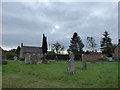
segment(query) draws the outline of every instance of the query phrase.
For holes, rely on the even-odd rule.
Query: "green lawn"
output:
[[[76,73],[71,75],[67,73],[67,67],[68,63],[66,62],[57,62],[45,64],[30,65],[26,65],[21,61],[17,62],[11,61],[9,61],[7,65],[3,65],[2,70],[3,74],[2,79],[2,87],[5,88],[117,88],[118,86],[118,62],[106,62],[103,64],[99,63],[101,62],[93,63],[87,62],[88,68],[86,71],[82,70],[82,63],[80,62],[76,62]]]

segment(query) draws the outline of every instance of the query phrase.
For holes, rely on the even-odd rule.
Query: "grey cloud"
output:
[[[94,36],[98,45],[104,31],[107,30],[110,34],[113,39],[113,43],[117,43],[117,32],[118,34],[117,27],[117,14],[118,16],[117,9],[117,3],[97,3],[99,2],[93,3],[91,2],[89,3],[76,2],[68,3],[52,2],[50,3],[3,3],[2,7],[3,9],[2,15],[3,21],[2,20],[3,30],[3,46],[14,46],[14,47],[18,46],[18,43],[24,42],[28,45],[40,45],[41,40],[42,38],[42,34],[43,32],[47,35],[49,44],[57,42],[57,41],[62,43],[63,44],[67,47],[68,47],[70,40],[70,38],[74,32],[77,32],[80,36],[84,43],[85,43],[85,41],[87,36]],[[56,28],[54,27],[58,26],[61,28]],[[12,44],[11,41],[15,41]]]

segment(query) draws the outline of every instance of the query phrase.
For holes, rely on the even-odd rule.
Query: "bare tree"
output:
[[[87,39],[87,41],[86,45],[88,49],[92,50],[90,51],[95,51],[95,49],[97,46],[97,45],[94,38],[92,37],[87,37],[86,41]]]
[[[56,42],[55,44],[52,44],[52,50],[58,54],[60,54],[64,49],[64,45],[59,44],[61,43]]]

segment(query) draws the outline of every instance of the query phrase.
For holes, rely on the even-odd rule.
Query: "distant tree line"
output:
[[[82,41],[80,35],[79,37],[78,33],[75,32],[71,38],[69,48],[67,50],[68,54],[69,52],[73,52],[76,56],[80,56],[81,58],[81,54],[86,53],[95,52],[97,51],[96,48],[98,45],[97,45],[95,40],[94,37],[87,36],[86,41],[86,46],[88,49],[85,53],[83,50],[84,46],[85,46]],[[116,44],[114,44],[113,45],[112,40],[109,33],[107,32],[109,31],[105,31],[102,35],[103,35],[100,42],[100,47],[101,47],[100,49],[102,54],[104,54],[109,57],[110,55],[111,57],[113,52],[114,54],[114,50],[116,46]],[[59,42],[55,42],[57,43],[52,44],[52,46],[51,50],[56,53],[59,54],[63,54],[64,49],[65,51],[65,46],[59,43]],[[11,51],[18,55],[20,54],[20,49],[21,49],[19,45],[17,48],[18,49],[12,49],[8,51]],[[43,45],[42,47],[46,45],[48,44]],[[46,48],[45,50],[47,50]],[[46,47],[47,49],[47,46]]]

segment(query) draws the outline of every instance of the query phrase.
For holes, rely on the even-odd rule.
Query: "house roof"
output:
[[[42,53],[42,47],[29,46],[23,46],[22,48],[21,46],[22,52],[27,53]]]
[[[117,46],[114,48],[117,48],[120,44],[120,40],[119,38]]]
[[[119,46],[120,44],[119,42],[118,44],[115,48]]]

